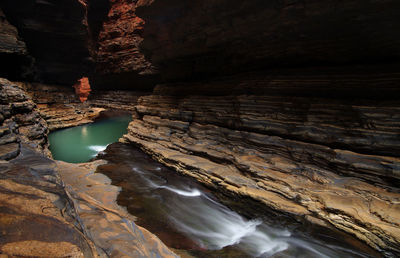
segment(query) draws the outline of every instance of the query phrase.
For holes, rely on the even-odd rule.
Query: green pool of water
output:
[[[105,119],[94,123],[56,131],[49,134],[50,149],[54,159],[74,163],[86,162],[97,155],[98,152],[105,150],[108,144],[119,141],[118,140],[121,136],[126,133],[128,124],[132,120],[131,115],[123,116]]]

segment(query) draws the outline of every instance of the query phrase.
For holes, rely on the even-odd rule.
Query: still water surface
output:
[[[105,174],[112,179],[113,184],[120,186],[122,190],[118,198],[118,204],[127,207],[129,212],[137,217],[136,223],[146,228],[157,235],[164,243],[184,257],[369,257],[364,252],[354,249],[350,246],[339,244],[336,240],[325,242],[278,225],[269,225],[258,218],[247,218],[225,206],[215,197],[211,191],[189,178],[182,176],[153,160],[147,155],[135,147],[122,143],[109,144],[118,140],[125,132],[131,116],[126,116],[100,121],[96,123],[57,131],[49,135],[53,158],[70,162],[85,162],[102,152],[98,157],[107,160],[108,164],[99,167],[97,171]]]
[[[108,144],[116,142],[127,130],[127,126],[132,119],[132,115],[125,115],[106,119],[93,123],[85,125],[59,130],[49,134],[50,149],[54,159],[56,160],[60,160],[72,163],[79,163],[86,162],[93,158],[101,151],[105,150]]]

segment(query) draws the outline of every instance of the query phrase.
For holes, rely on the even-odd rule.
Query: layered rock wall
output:
[[[0,79],[0,226],[2,236],[0,240],[0,252],[3,256],[34,257],[99,257],[118,256],[141,257],[177,257],[155,236],[146,230],[133,224],[134,218],[122,208],[116,204],[116,198],[119,191],[118,187],[110,186],[109,179],[102,175],[94,173],[96,167],[105,162],[99,161],[94,163],[74,165],[62,162],[56,162],[45,156],[49,154],[47,147],[47,124],[38,111],[36,105],[21,86],[4,79]]]
[[[22,141],[32,146],[31,147],[46,155],[50,155],[48,148],[47,136],[48,130],[47,123],[40,115],[36,107],[36,105],[28,95],[15,84],[5,79],[0,79],[0,122],[1,126],[0,135],[0,148],[1,150],[0,159],[5,160],[9,160],[19,155]]]
[[[37,105],[40,115],[46,120],[49,130],[51,131],[68,127],[76,126],[93,122],[94,119],[99,116],[100,112],[104,111],[104,108],[98,107],[93,107],[86,103],[82,103],[77,95],[76,95],[72,86],[53,85],[37,83],[15,82],[16,84],[28,94]]]
[[[103,24],[98,37],[98,43],[96,55],[96,74],[93,78],[94,84],[98,87],[111,89],[115,88],[115,83],[120,87],[142,89],[151,87],[154,80],[153,74],[157,71],[152,64],[145,58],[144,54],[140,51],[139,46],[143,39],[144,21],[136,15],[136,9],[139,4],[137,0],[133,1],[129,0],[111,0],[109,13]],[[131,86],[135,83],[135,87]]]
[[[233,0],[213,1],[157,1],[146,1],[146,7],[137,8],[137,15],[145,20],[144,40],[141,46],[146,56],[159,69],[161,77],[168,83],[156,86],[152,95],[140,97],[136,106],[139,116],[131,122],[125,141],[137,144],[159,161],[231,197],[234,201],[255,200],[252,211],[264,214],[285,214],[301,222],[307,222],[341,230],[353,235],[389,256],[400,253],[400,234],[398,221],[400,217],[400,163],[399,154],[400,138],[399,95],[400,39],[391,28],[399,28],[398,12],[400,7],[397,1],[376,1],[367,3],[357,0],[344,2],[330,1],[237,1]]]
[[[361,0],[335,1],[195,0],[191,1],[171,0],[139,1],[111,0],[109,6],[103,1],[39,1],[4,0],[0,4],[9,22],[0,13],[0,51],[11,57],[27,56],[27,50],[36,60],[36,66],[40,80],[68,85],[68,87],[52,87],[42,84],[26,84],[51,129],[80,124],[95,111],[79,103],[71,87],[75,80],[97,69],[89,76],[95,91],[86,104],[109,108],[119,107],[137,112],[125,140],[139,145],[156,159],[180,172],[191,176],[237,201],[252,200],[256,203],[250,212],[265,214],[285,214],[294,219],[344,231],[357,237],[388,256],[400,254],[400,188],[399,184],[400,106],[400,73],[399,2],[394,0],[365,2]],[[42,122],[28,98],[12,86],[12,94],[7,87],[2,88],[2,112],[0,117],[5,125],[1,139],[13,152],[3,155],[6,160],[15,157],[20,150],[17,127],[29,136],[32,125],[39,134],[23,139],[45,147]],[[105,92],[98,89],[123,89],[136,89],[129,93],[122,91]],[[156,87],[150,96],[148,91],[161,79],[165,84]]]
[[[182,173],[193,177],[208,186],[222,192],[238,201],[249,197],[259,203],[249,209],[256,213],[262,211],[260,215],[283,213],[304,223],[305,221],[339,229],[354,235],[378,250],[399,253],[400,235],[399,227],[400,211],[400,172],[398,152],[400,103],[396,101],[334,100],[326,98],[311,98],[246,94],[215,96],[195,94],[204,91],[204,84],[188,84],[192,94],[182,95],[182,91],[177,90],[177,85],[164,85],[156,87],[153,95],[140,97],[136,107],[139,117],[130,123],[125,140],[137,144],[156,159]],[[171,95],[178,91],[180,95]]]
[[[116,90],[112,91],[97,91],[92,94],[89,98],[88,103],[90,106],[108,109],[120,110],[124,110],[135,114],[136,112],[135,106],[136,106],[138,100],[141,96],[145,96],[151,94],[150,92],[136,91],[129,91]]]

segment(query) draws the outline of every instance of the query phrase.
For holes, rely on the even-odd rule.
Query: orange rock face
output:
[[[147,61],[144,56],[139,50],[139,45],[143,40],[142,36],[144,27],[144,20],[137,16],[135,12],[138,5],[138,0],[110,0],[111,7],[107,18],[103,24],[103,27],[99,34],[98,42],[99,46],[97,54],[97,71],[103,74],[108,74],[128,72],[134,72],[140,74],[148,74],[153,72],[153,68],[150,62]]]
[[[82,103],[86,101],[89,95],[91,90],[88,78],[86,77],[84,77],[80,79],[79,78],[78,83],[77,82],[74,86],[76,95],[78,95],[80,100]]]

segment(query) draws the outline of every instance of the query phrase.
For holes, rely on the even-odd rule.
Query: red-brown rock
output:
[[[75,88],[75,92],[78,97],[79,95],[79,98],[82,103],[86,101],[91,91],[91,90],[88,78],[86,77],[84,77],[80,79],[79,78],[78,83],[76,83],[73,87]]]
[[[151,75],[155,73],[155,69],[140,50],[139,46],[143,39],[142,35],[144,27],[144,21],[136,15],[137,0],[133,1],[125,0],[110,0],[111,6],[107,17],[99,34],[98,41],[98,49],[96,55],[96,76],[97,80],[94,80],[95,84],[104,87],[109,87],[116,84],[127,85],[132,89],[132,82],[142,80],[147,77],[152,77]],[[140,86],[136,83],[136,89]]]

